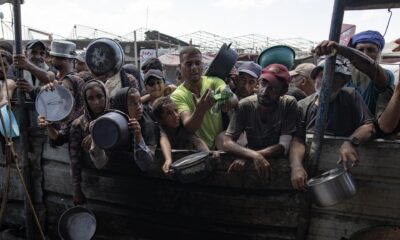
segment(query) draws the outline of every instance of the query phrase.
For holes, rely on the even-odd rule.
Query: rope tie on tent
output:
[[[16,167],[18,176],[21,182],[27,198],[30,207],[33,213],[35,221],[40,233],[42,239],[45,240],[45,237],[39,220],[36,212],[31,198],[25,182],[22,175],[21,170],[19,166],[19,159],[18,155],[15,151],[14,145],[12,139],[12,127],[11,114],[12,112],[9,94],[9,90],[6,78],[5,76],[5,80],[7,103],[8,114],[9,120],[9,132],[6,131],[5,121],[1,112],[0,113],[0,119],[2,124],[6,145],[5,152],[7,169],[6,180],[6,185],[4,190],[4,194],[1,206],[0,213],[0,227],[1,225],[3,216],[5,211],[8,195],[8,191],[10,183],[10,166],[13,161]],[[0,59],[2,70],[6,77],[5,65],[2,57],[0,55]]]

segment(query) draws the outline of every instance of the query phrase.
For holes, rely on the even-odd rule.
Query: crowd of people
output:
[[[132,166],[139,171],[147,171],[154,161],[155,149],[160,148],[164,157],[162,171],[166,174],[171,174],[172,155],[170,149],[188,149],[211,152],[218,158],[218,151],[225,151],[237,157],[229,167],[228,172],[241,171],[248,167],[254,167],[260,178],[270,178],[272,169],[268,159],[287,155],[290,161],[292,186],[296,189],[304,189],[308,176],[303,163],[306,152],[306,133],[313,133],[319,104],[319,96],[325,65],[323,60],[316,65],[309,63],[300,64],[290,72],[285,65],[274,63],[263,68],[254,62],[242,62],[234,67],[226,79],[204,75],[202,55],[199,49],[191,46],[181,48],[178,80],[165,80],[162,63],[156,58],[146,61],[139,70],[134,64],[125,64],[118,73],[111,77],[97,76],[85,65],[85,52],[76,55],[76,45],[70,41],[53,40],[50,50],[41,40],[31,40],[26,46],[24,55],[13,55],[12,46],[6,42],[1,42],[0,47],[5,70],[1,70],[1,97],[3,105],[7,102],[4,84],[8,84],[10,98],[15,89],[25,92],[33,102],[42,89],[51,90],[60,84],[70,91],[75,103],[72,113],[60,123],[48,122],[44,116],[38,116],[38,125],[46,130],[51,146],[69,145],[75,204],[82,204],[85,199],[81,186],[82,155],[87,153],[96,168],[104,168],[112,157],[118,156],[133,162]],[[313,51],[318,56],[337,54],[325,134],[346,137],[340,149],[340,162],[346,167],[359,164],[358,146],[376,137],[396,138],[400,129],[400,85],[394,86],[394,74],[380,66],[380,55],[385,43],[381,33],[374,31],[364,31],[353,36],[347,47],[332,41],[322,41]],[[106,151],[95,145],[91,135],[92,125],[110,109],[120,110],[129,117],[128,124],[133,144],[124,151]],[[219,108],[215,108],[217,94],[228,90],[232,95],[221,103]],[[23,79],[16,80],[16,69],[23,69]]]

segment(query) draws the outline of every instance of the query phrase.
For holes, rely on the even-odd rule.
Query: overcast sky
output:
[[[22,7],[22,24],[66,37],[70,35],[74,24],[86,25],[119,35],[123,35],[136,29],[147,27],[173,36],[177,36],[201,30],[227,37],[239,36],[249,34],[260,34],[275,38],[290,38],[301,37],[314,41],[318,41],[328,38],[332,10],[333,0],[199,0],[195,1],[179,0],[26,0]],[[382,10],[356,11],[346,11],[343,23],[357,24],[357,32],[369,29],[377,30],[384,33],[389,16],[387,9]],[[385,38],[389,41],[400,37],[400,9],[394,9],[390,25]],[[10,4],[0,5],[0,9],[4,14],[4,20],[10,21]],[[148,19],[146,17],[148,9]]]

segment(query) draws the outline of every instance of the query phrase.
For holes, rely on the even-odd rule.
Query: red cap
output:
[[[261,74],[260,79],[264,79],[268,81],[272,81],[276,79],[281,81],[288,86],[291,80],[288,69],[284,65],[280,64],[270,64],[263,69]]]

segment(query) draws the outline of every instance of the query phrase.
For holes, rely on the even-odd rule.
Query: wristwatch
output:
[[[354,147],[358,147],[360,144],[360,140],[357,138],[353,136],[350,137],[344,141],[349,141]]]

